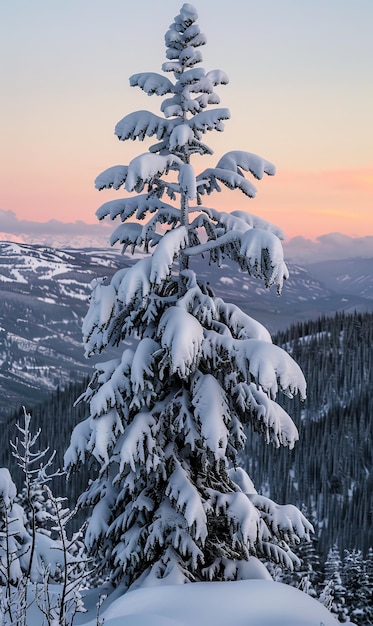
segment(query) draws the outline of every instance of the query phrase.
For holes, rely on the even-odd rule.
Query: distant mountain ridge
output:
[[[107,248],[112,231],[112,222],[104,220],[93,223],[87,223],[82,221],[70,222],[64,222],[54,219],[43,222],[36,222],[28,220],[19,220],[14,212],[0,209],[0,240],[11,241],[33,245],[41,245],[59,249],[72,248],[76,249],[89,248]],[[299,235],[288,238],[283,242],[286,259],[302,266],[320,261],[324,263],[331,260],[364,258],[369,260],[373,255],[373,235],[357,236],[351,236],[336,232],[331,232],[312,239]]]
[[[313,277],[323,282],[326,287],[334,291],[335,293],[342,294],[346,293],[369,299],[373,299],[373,258],[368,259],[364,258],[357,258],[355,259],[347,259],[342,263],[339,261],[331,260],[327,262],[327,271],[325,271],[326,263],[319,262],[305,265]]]
[[[93,248],[81,249],[55,249],[42,245],[33,245],[0,241],[0,420],[23,404],[30,406],[42,400],[53,390],[64,385],[71,380],[77,381],[89,374],[99,357],[86,360],[83,352],[81,332],[82,319],[87,312],[91,280],[109,278],[118,269],[129,265],[134,261],[130,255],[122,255],[114,249]],[[324,272],[320,266],[305,268],[289,264],[290,278],[285,283],[282,296],[278,298],[275,289],[266,290],[262,282],[236,270],[228,261],[221,268],[209,267],[207,261],[198,261],[198,274],[210,283],[217,295],[238,305],[250,315],[265,324],[272,333],[285,328],[298,321],[317,318],[321,315],[333,315],[336,311],[353,312],[373,311],[373,258],[325,263]],[[342,275],[348,275],[352,279],[338,280]],[[364,279],[360,280],[362,267],[364,267]],[[359,285],[363,285],[363,291],[359,293]]]

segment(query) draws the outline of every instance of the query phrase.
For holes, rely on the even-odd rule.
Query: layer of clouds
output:
[[[14,241],[23,241],[24,243],[45,245],[53,247],[74,247],[95,246],[109,247],[109,238],[113,229],[111,224],[100,222],[96,224],[88,224],[80,220],[66,223],[54,219],[44,222],[40,222],[25,220],[19,220],[13,211],[6,210],[0,210],[0,239],[4,239]]]
[[[37,236],[41,234],[50,235],[67,234],[87,236],[91,235],[96,235],[104,230],[109,231],[108,225],[103,223],[92,224],[88,224],[80,220],[75,222],[67,223],[52,219],[46,222],[40,222],[25,220],[19,220],[13,211],[0,209],[0,231],[4,232],[13,233],[17,235],[26,235]]]
[[[82,221],[77,221],[73,223],[66,223],[56,220],[50,220],[46,222],[37,222],[25,220],[19,220],[14,212],[0,210],[0,239],[7,239],[57,247],[80,247],[95,246],[108,247],[110,235],[113,229],[113,224],[102,222],[95,224],[88,224]],[[323,261],[352,258],[373,258],[373,236],[357,237],[352,237],[338,233],[330,233],[319,237],[314,241],[301,236],[295,237],[284,243],[285,256],[288,261],[308,264]]]
[[[289,240],[284,246],[286,259],[298,263],[314,263],[322,261],[335,260],[351,258],[373,258],[373,236],[357,237],[352,237],[339,233],[331,233],[320,236],[314,241],[301,236],[295,237]]]

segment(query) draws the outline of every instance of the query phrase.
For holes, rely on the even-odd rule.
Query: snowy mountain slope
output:
[[[105,276],[124,264],[123,258],[115,251],[111,249],[97,249],[91,248],[88,254],[86,249],[79,250],[69,249],[55,249],[43,246],[0,241],[0,281],[2,285],[2,291],[7,291],[19,293],[29,293],[27,285],[36,290],[32,295],[40,300],[57,302],[70,306],[69,297],[86,300],[89,292],[88,285],[93,278]]]
[[[79,250],[68,249],[58,250],[43,246],[4,242],[0,243],[0,420],[22,404],[30,406],[46,397],[50,391],[70,380],[79,380],[92,371],[93,361],[87,361],[83,355],[81,323],[88,308],[91,281],[106,276],[110,277],[116,269],[132,263],[133,259],[129,255],[123,256],[113,249],[92,248]],[[209,267],[207,261],[198,259],[199,273],[209,281],[218,295],[238,305],[254,317],[260,318],[272,332],[287,328],[292,322],[314,318],[322,314],[333,315],[335,311],[373,310],[373,300],[361,297],[357,289],[341,294],[326,286],[330,263],[325,266],[323,282],[305,269],[290,265],[290,279],[285,282],[282,297],[277,297],[275,289],[265,290],[261,282],[244,273],[238,273],[228,261],[219,269]],[[337,264],[341,272],[345,262],[352,276],[353,262],[347,261]],[[372,273],[366,291],[372,290]]]
[[[373,300],[373,257],[371,258],[364,258],[348,259],[341,261],[332,260],[327,262],[327,272],[325,262],[321,263],[307,264],[307,269],[315,278],[321,281],[328,288],[339,294],[347,293],[352,295],[356,295]]]
[[[88,255],[81,251],[53,250],[46,247],[0,242],[0,418],[22,404],[31,405],[45,397],[51,391],[71,380],[80,380],[92,370],[92,364],[85,361],[81,340],[81,326],[83,317],[87,311],[90,283],[93,279],[112,274],[115,269],[123,266],[123,260],[118,254],[105,252],[105,258],[101,259],[102,251],[91,250]]]
[[[254,279],[244,273],[238,273],[233,264],[226,262],[219,270],[208,266],[207,262],[199,261],[206,264],[206,269],[201,271],[199,266],[199,275],[206,276],[219,296],[238,305],[255,318],[260,319],[272,333],[288,328],[294,322],[317,318],[322,315],[331,316],[338,311],[343,311],[347,313],[360,312],[368,312],[373,310],[373,301],[356,289],[349,291],[347,287],[341,292],[333,288],[334,283],[332,278],[329,279],[329,263],[324,264],[324,272],[318,271],[316,275],[312,273],[312,268],[308,269],[288,263],[290,278],[285,282],[281,296],[278,296],[275,289],[265,289],[262,282]],[[368,295],[373,289],[373,273],[371,273],[365,287],[365,291]],[[349,260],[339,262],[340,271],[342,271],[345,263],[350,269],[351,275],[354,262]]]

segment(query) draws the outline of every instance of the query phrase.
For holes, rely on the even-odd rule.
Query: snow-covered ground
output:
[[[248,580],[250,581],[199,583],[173,586],[155,587],[132,591],[115,601],[103,614],[105,626],[288,626],[336,626],[336,619],[318,602],[299,590],[283,584],[265,580]],[[93,626],[95,622],[89,622]]]
[[[207,582],[182,585],[156,586],[134,590],[114,599],[115,593],[103,603],[99,618],[104,620],[104,626],[335,626],[339,623],[323,605],[298,589],[276,582],[265,580],[247,580],[234,582]],[[82,626],[97,626],[97,590],[91,590],[84,601],[88,612],[77,616],[74,624]],[[28,626],[42,626],[42,616],[34,605],[29,614],[27,622]],[[352,626],[349,622],[343,626]]]

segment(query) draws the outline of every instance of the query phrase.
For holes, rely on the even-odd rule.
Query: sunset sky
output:
[[[373,70],[373,0],[201,0],[191,3],[198,9],[200,29],[207,35],[208,45],[201,49],[206,69],[224,69],[231,83],[218,89],[222,105],[232,111],[224,133],[209,133],[205,141],[215,150],[212,162],[202,162],[200,168],[213,165],[225,151],[236,149],[258,153],[276,164],[277,176],[258,183],[258,197],[251,201],[237,191],[211,196],[205,204],[228,210],[240,207],[282,226],[289,238],[298,235],[313,238],[333,231],[358,237],[373,235]],[[95,212],[99,205],[122,192],[96,192],[93,181],[98,173],[112,165],[126,163],[134,156],[146,150],[149,144],[119,142],[112,132],[117,121],[134,110],[148,108],[158,113],[162,98],[148,97],[140,90],[129,87],[128,76],[141,71],[159,71],[165,59],[164,34],[183,2],[142,0],[5,0],[0,3],[1,106],[0,129],[0,210],[18,219],[44,222],[48,220],[96,222]]]

